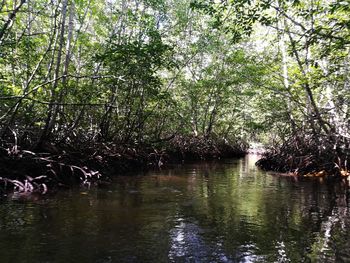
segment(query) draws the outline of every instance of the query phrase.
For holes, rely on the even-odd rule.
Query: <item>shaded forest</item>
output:
[[[124,172],[134,168],[159,167],[171,161],[194,160],[240,156],[246,152],[250,144],[261,144],[268,150],[257,164],[264,169],[310,176],[348,176],[350,135],[349,110],[350,90],[349,84],[350,6],[349,1],[307,0],[219,1],[163,0],[107,1],[87,0],[2,0],[0,7],[0,186],[27,192],[35,191],[46,192],[52,185],[87,184],[98,182],[108,174]]]

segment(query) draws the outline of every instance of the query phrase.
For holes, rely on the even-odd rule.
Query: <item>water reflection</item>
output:
[[[83,191],[78,189],[60,193],[51,198],[30,200],[19,197],[0,202],[0,262],[350,262],[350,229],[349,196],[347,184],[328,185],[317,181],[309,182],[298,181],[293,178],[267,174],[257,169],[254,164],[258,157],[252,155],[245,159],[180,166],[161,171],[152,172],[145,176],[127,177],[119,177],[109,189]]]

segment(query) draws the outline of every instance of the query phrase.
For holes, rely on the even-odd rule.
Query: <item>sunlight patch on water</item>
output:
[[[192,222],[187,222],[181,217],[176,219],[177,224],[170,231],[171,246],[169,252],[168,257],[171,262],[228,262],[232,262],[225,254],[222,249],[222,243],[218,242],[211,244],[203,238],[203,234],[205,231],[199,227],[196,223]]]

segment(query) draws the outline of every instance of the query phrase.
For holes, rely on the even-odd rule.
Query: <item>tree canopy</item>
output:
[[[306,1],[284,0],[245,1],[165,0],[106,1],[86,0],[5,0],[0,3],[0,126],[2,139],[11,138],[14,131],[23,145],[39,145],[45,140],[72,142],[78,139],[88,141],[95,140],[128,143],[152,142],[176,134],[235,140],[257,141],[270,144],[274,142],[282,143],[292,136],[302,133],[306,136],[325,138],[335,144],[349,140],[349,54],[350,4],[346,1],[310,0]]]

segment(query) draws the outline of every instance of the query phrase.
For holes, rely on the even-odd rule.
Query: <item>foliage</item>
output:
[[[61,143],[104,141],[135,144],[156,142],[172,136],[200,136],[210,139],[260,141],[268,145],[281,144],[301,132],[306,136],[329,138],[327,144],[335,144],[341,149],[348,147],[349,131],[349,28],[349,4],[345,1],[297,1],[293,0],[267,1],[243,1],[165,0],[115,1],[75,0],[51,1],[39,0],[35,1],[4,1],[1,6],[0,41],[0,101],[0,127],[3,140],[14,141],[13,134],[17,136],[17,143],[26,147],[39,147],[45,141]]]

